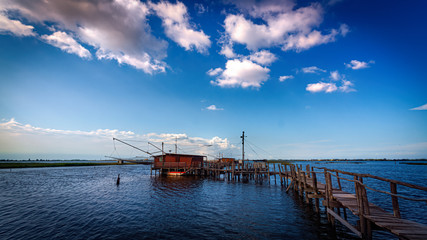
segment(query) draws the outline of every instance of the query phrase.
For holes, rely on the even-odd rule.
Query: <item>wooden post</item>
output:
[[[306,171],[308,179],[309,178],[311,177],[310,171],[310,167],[307,163],[306,167]]]
[[[339,190],[343,190],[342,189],[340,181],[339,174],[337,171],[336,174],[337,178],[336,176],[337,180],[338,185],[339,189]]]
[[[278,167],[279,171],[279,175],[281,186],[283,186],[284,185],[282,173],[281,166],[279,163]]]
[[[235,163],[233,160],[232,164],[231,168],[232,166],[232,181],[236,180],[234,179],[235,177]]]
[[[298,186],[299,194],[301,197],[303,193],[302,192],[301,177],[301,172],[299,167],[297,167],[297,176]]]
[[[302,172],[303,174],[303,189],[305,192],[305,199],[307,204],[309,204],[308,192],[307,191],[307,182],[306,175],[307,173]]]
[[[326,196],[325,196],[327,204],[327,208],[331,209],[333,212],[333,208],[331,206],[331,202],[333,199],[333,191],[331,175],[329,172],[326,172],[326,177],[325,182],[326,180],[326,185],[325,190]],[[335,225],[335,221],[334,217],[330,214],[328,212],[328,218],[329,222],[333,225]]]
[[[275,182],[274,180],[275,184],[276,184],[276,173],[277,175],[275,165],[276,165],[274,162],[273,167],[274,174],[274,178]]]
[[[313,186],[313,193],[316,195],[318,194],[317,181],[316,173],[314,172],[312,172]],[[320,212],[319,203],[319,198],[316,196],[315,197],[315,204],[316,212],[318,213]]]
[[[360,229],[362,234],[362,238],[365,239],[370,239],[372,238],[372,234],[370,225],[369,221],[365,218],[365,214],[369,215],[370,211],[369,210],[369,204],[365,187],[359,182],[355,182],[356,186],[356,194],[358,205],[359,214],[360,222]]]
[[[395,217],[400,218],[401,218],[401,216],[398,202],[398,198],[395,196],[391,196],[392,200],[393,212]],[[397,194],[397,187],[396,183],[390,182],[391,193],[393,194]]]

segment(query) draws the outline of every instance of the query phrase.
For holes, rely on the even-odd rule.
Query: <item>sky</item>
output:
[[[426,71],[427,31],[426,1],[333,0],[315,1],[271,0],[221,1],[55,0],[0,0],[0,159],[103,159],[107,156],[118,157],[145,156],[141,152],[114,141],[113,137],[124,140],[150,152],[157,151],[146,142],[159,146],[164,142],[166,151],[175,151],[175,142],[180,153],[206,154],[210,158],[218,156],[241,158],[241,134],[245,130],[245,157],[254,159],[405,158],[427,158],[427,75]]]

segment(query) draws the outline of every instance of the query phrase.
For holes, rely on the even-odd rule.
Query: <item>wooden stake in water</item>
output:
[[[118,174],[118,176],[116,184],[117,185],[121,184],[120,183],[120,174]]]

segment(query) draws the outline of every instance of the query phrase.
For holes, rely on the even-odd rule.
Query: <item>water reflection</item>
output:
[[[168,239],[172,238],[201,239],[357,239],[345,227],[338,225],[335,234],[327,223],[324,211],[319,215],[313,211],[313,207],[307,204],[292,192],[286,194],[279,184],[260,184],[219,181],[205,178],[191,177],[173,177],[151,176],[149,166],[135,166],[73,167],[65,168],[27,169],[0,171],[0,239]],[[121,177],[120,186],[115,186],[118,173]],[[389,239],[389,236],[377,235],[379,239]],[[356,164],[351,166],[363,166],[368,164]]]

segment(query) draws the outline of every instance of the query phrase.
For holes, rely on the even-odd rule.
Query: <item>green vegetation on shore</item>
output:
[[[32,163],[28,162],[20,162],[16,161],[18,162],[6,162],[4,163],[0,162],[0,169],[11,168],[28,168],[49,167],[63,167],[84,166],[90,166],[111,165],[118,165],[118,163],[116,162],[110,162],[106,163],[104,162],[100,163],[92,162],[58,162],[52,163],[46,162],[42,163],[36,162]],[[125,163],[125,165],[132,164],[134,163]]]

